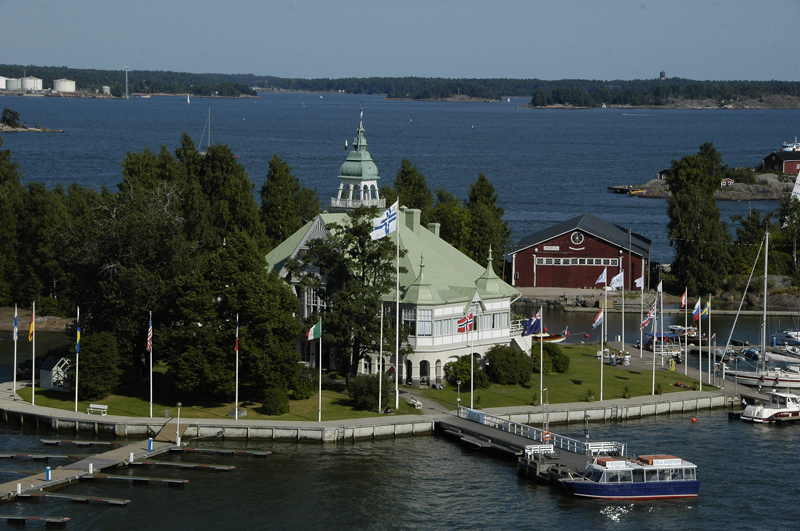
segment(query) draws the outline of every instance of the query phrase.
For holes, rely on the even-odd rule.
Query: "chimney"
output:
[[[428,226],[429,231],[433,233],[435,236],[439,237],[440,231],[440,224],[438,223],[429,223]]]
[[[418,209],[407,209],[405,212],[405,218],[406,226],[414,232],[414,233],[419,234],[420,228],[420,223],[421,211]]]

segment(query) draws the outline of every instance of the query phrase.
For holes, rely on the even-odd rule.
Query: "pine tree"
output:
[[[423,227],[428,226],[430,211],[433,205],[433,195],[428,187],[425,176],[418,171],[416,164],[412,164],[408,159],[401,160],[401,166],[396,175],[394,190],[399,198],[402,204],[409,208],[415,209],[419,209],[421,212],[420,220]],[[387,205],[393,204],[387,201]]]
[[[511,230],[507,222],[503,222],[504,208],[496,206],[497,197],[494,187],[483,174],[479,172],[478,180],[470,186],[467,206],[471,220],[471,235],[468,255],[475,261],[483,266],[487,266],[490,248],[495,258],[503,257],[511,242]],[[502,271],[503,260],[497,259],[493,261],[496,274],[501,275]]]
[[[260,191],[261,201],[260,215],[265,228],[267,248],[274,248],[312,219],[319,213],[319,201],[315,191],[302,186],[298,178],[292,174],[290,166],[274,155],[269,163],[269,169],[264,183]]]

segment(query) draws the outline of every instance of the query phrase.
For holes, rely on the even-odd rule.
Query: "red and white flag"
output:
[[[463,333],[469,331],[473,331],[474,327],[473,313],[469,313],[471,314],[466,315],[460,319],[457,323],[459,325],[457,329],[458,333]]]
[[[686,307],[687,302],[688,288],[686,288],[684,293],[681,297],[681,306],[679,307],[683,308]]]
[[[153,337],[152,316],[150,316],[147,336],[146,349],[148,352],[152,352]]]
[[[235,344],[235,351],[238,352],[239,348],[239,322],[238,313],[237,315],[236,329]]]

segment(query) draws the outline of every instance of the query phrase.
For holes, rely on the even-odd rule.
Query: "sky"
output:
[[[0,63],[106,69],[165,70],[204,73],[248,73],[289,78],[396,77],[587,79],[653,79],[664,69],[667,76],[701,80],[800,80],[797,22],[800,18],[800,0],[772,0],[765,2],[734,0],[683,0],[657,1],[593,0],[525,1],[507,0],[363,0],[355,1],[289,0],[285,1],[217,0],[174,1],[166,0],[0,0]]]

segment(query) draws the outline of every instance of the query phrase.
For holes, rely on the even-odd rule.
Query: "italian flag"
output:
[[[321,338],[321,321],[318,321],[307,333],[307,342],[310,342],[312,340]]]

